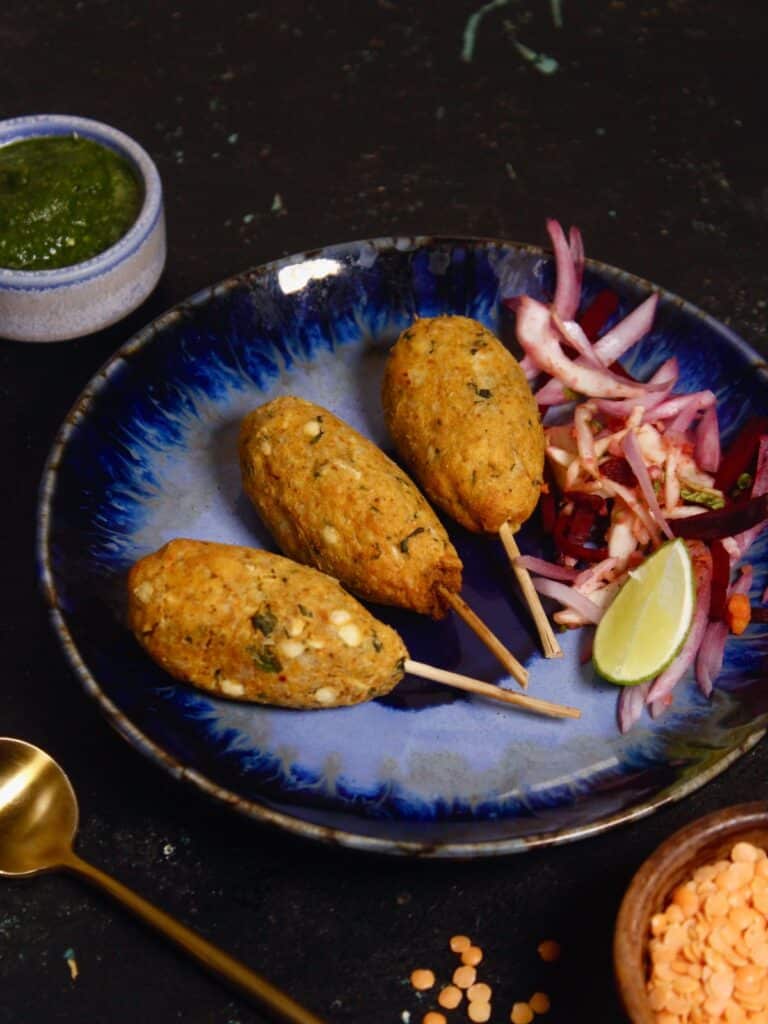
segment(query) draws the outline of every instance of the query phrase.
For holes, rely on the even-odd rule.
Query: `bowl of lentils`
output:
[[[618,990],[632,1024],[757,1024],[768,1021],[768,802],[757,802],[726,808],[690,823],[666,840],[639,868],[622,900],[614,931],[614,967]]]

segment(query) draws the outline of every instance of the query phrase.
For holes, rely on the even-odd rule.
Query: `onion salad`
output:
[[[753,569],[746,558],[751,544],[768,523],[768,418],[750,418],[726,450],[721,447],[716,395],[710,390],[676,393],[680,370],[675,357],[663,360],[647,381],[635,380],[618,360],[652,330],[658,297],[655,292],[617,323],[618,296],[606,289],[580,312],[585,249],[579,229],[571,228],[568,237],[554,219],[546,222],[555,257],[556,288],[549,306],[525,294],[503,299],[516,317],[516,337],[525,354],[521,362],[545,421],[547,470],[540,508],[545,528],[555,538],[556,560],[520,556],[538,591],[561,605],[552,618],[562,629],[596,625],[632,570],[664,542],[682,536],[691,555],[697,592],[693,623],[681,651],[656,679],[620,690],[616,715],[621,733],[629,731],[646,709],[655,719],[670,706],[675,686],[692,669],[702,694],[711,696],[729,636],[743,632],[752,617],[764,621],[764,608],[751,609],[748,598]]]

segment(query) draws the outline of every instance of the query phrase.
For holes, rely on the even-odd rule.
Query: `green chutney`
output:
[[[129,163],[111,149],[88,139],[73,135],[37,137],[0,146],[0,267],[21,270],[45,270],[66,267],[90,258],[107,249],[121,238],[136,220],[143,201],[143,189]]]

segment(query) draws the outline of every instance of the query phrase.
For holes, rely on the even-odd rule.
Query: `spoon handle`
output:
[[[293,1024],[326,1024],[323,1020],[305,1008],[264,978],[128,888],[119,881],[70,852],[60,865],[107,892],[142,920],[156,929],[208,969],[262,1004],[282,1019]]]

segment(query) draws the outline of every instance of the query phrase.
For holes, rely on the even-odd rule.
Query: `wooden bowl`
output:
[[[633,1024],[656,1024],[656,1015],[649,1005],[646,990],[648,966],[647,950],[651,916],[663,910],[676,886],[689,879],[699,866],[728,857],[735,842],[745,841],[768,850],[768,802],[755,802],[723,809],[695,821],[672,835],[644,862],[636,873],[622,901],[615,925],[613,955],[617,987],[626,1012]]]

